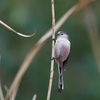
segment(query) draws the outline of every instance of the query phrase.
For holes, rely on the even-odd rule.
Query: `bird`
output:
[[[64,32],[63,31],[59,31],[57,34],[57,38],[55,42],[54,49],[54,57],[58,65],[58,72],[59,76],[58,83],[58,92],[60,92],[61,94],[62,90],[64,90],[63,74],[63,70],[64,72],[66,70],[66,66],[69,58],[70,52],[70,50],[71,44],[69,40],[69,36]]]

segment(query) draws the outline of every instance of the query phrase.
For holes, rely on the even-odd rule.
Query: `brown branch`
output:
[[[95,16],[93,12],[90,7],[86,7],[84,10],[84,16],[85,14],[84,18],[85,16],[85,22],[87,27],[86,27],[88,31],[89,37],[91,44],[94,56],[97,64],[97,68],[100,74],[100,38],[97,25]]]
[[[51,58],[54,58],[54,46],[55,32],[55,11],[54,4],[54,0],[51,0],[52,14],[52,53]],[[51,92],[53,80],[54,70],[54,59],[51,60],[51,65],[50,74],[49,83],[47,95],[47,100],[51,100],[50,99]]]
[[[0,24],[2,25],[9,30],[23,37],[32,37],[35,33],[31,35],[25,35],[16,31],[12,28],[6,24],[2,21],[0,19]]]
[[[4,97],[1,85],[1,81],[0,83],[0,100],[4,100]]]
[[[11,95],[16,88],[17,86],[20,82],[22,78],[29,66],[32,61],[38,52],[45,43],[48,38],[52,35],[52,29],[49,30],[49,31],[45,33],[45,35],[41,37],[41,38],[36,44],[28,53],[25,58],[18,72],[15,77],[13,82],[12,83],[10,88],[5,97],[5,100],[8,100]],[[57,31],[68,18],[77,11],[78,11],[82,8],[94,0],[84,0],[84,2],[86,2],[83,6],[80,1],[79,3],[78,3],[74,6],[68,11],[64,14],[66,15],[63,15],[59,21],[55,24],[55,33]]]

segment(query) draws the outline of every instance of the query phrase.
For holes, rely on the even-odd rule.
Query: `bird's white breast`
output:
[[[54,50],[55,58],[62,60],[61,61],[67,60],[65,59],[68,57],[70,50],[70,43],[68,39],[64,38],[58,38],[56,41],[54,49],[55,51]]]

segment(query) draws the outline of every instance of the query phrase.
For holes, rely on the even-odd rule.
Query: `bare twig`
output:
[[[52,58],[51,63],[50,76],[48,89],[47,96],[47,100],[51,100],[50,99],[51,92],[53,79],[54,71],[54,58],[53,60],[54,56],[54,47],[55,33],[55,11],[54,4],[54,0],[51,0],[52,14],[52,51],[51,60]]]
[[[35,93],[32,99],[32,100],[36,100],[37,96]]]
[[[86,26],[88,27],[86,27],[88,31],[91,44],[95,59],[97,64],[97,68],[100,74],[100,38],[97,25],[96,23],[96,19],[94,14],[90,7],[86,7],[84,10],[85,20]]]
[[[4,97],[1,85],[1,81],[0,83],[0,100],[4,100]]]
[[[25,35],[16,31],[6,24],[2,21],[0,19],[0,24],[7,28],[9,30],[23,37],[31,37],[35,34],[29,35]]]
[[[11,95],[9,99],[10,100],[15,100],[16,95],[18,90],[19,84],[18,84],[16,88]],[[8,91],[9,90],[7,86],[5,84],[4,88],[7,93]]]
[[[3,89],[2,91],[1,82],[0,80],[0,100],[4,100]],[[0,63],[1,61],[1,54],[0,56]]]
[[[8,100],[12,93],[14,91],[18,84],[21,80],[24,74],[28,68],[31,62],[32,62],[32,58],[33,60],[35,56],[41,48],[45,43],[48,38],[52,35],[52,29],[49,30],[49,31],[45,33],[45,35],[40,38],[40,39],[33,48],[29,51],[24,60],[17,74],[14,79],[14,81],[13,81],[9,90],[6,95],[5,100]],[[55,24],[55,33],[57,31],[68,18],[77,11],[79,10],[94,0],[82,0],[86,2],[83,6],[81,3],[82,2],[80,2],[74,6],[68,11],[64,14],[66,15],[63,15],[59,21]]]
[[[16,95],[18,90],[19,84],[18,84],[16,88],[14,90],[10,98],[10,100],[15,100]]]
[[[7,93],[9,89],[8,88],[5,84],[4,87],[4,88]]]

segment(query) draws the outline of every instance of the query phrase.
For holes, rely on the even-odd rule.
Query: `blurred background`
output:
[[[52,24],[51,17],[51,1],[49,0],[0,0],[0,20],[4,21],[7,24],[16,30],[23,33],[28,34],[34,33],[36,30],[36,34],[33,37],[29,38],[24,38],[19,36],[3,27],[4,26],[0,25],[0,53],[1,57],[0,66],[0,79],[3,89],[4,93],[6,93],[4,88],[5,84],[8,88],[10,86],[14,78],[24,59],[26,55],[29,51],[35,44],[44,34],[46,32],[50,29]],[[55,62],[54,73],[54,77],[52,91],[51,96],[51,100],[100,100],[100,72],[98,69],[98,65],[97,65],[89,35],[88,33],[86,24],[84,18],[84,9],[82,9],[82,10],[75,14],[70,17],[63,25],[59,30],[67,32],[70,38],[71,44],[71,53],[66,72],[64,72],[64,76],[65,90],[60,94],[57,92],[58,80],[57,64]],[[48,87],[50,70],[51,48],[51,38],[50,38],[43,47],[38,53],[23,77],[16,97],[16,100],[31,100],[34,94],[37,94],[37,100],[45,100],[46,98]],[[67,11],[75,4],[79,1],[77,0],[55,0],[55,2],[56,22],[60,19],[63,14]],[[89,5],[91,9],[94,14],[97,21],[96,23],[99,30],[100,32],[100,1],[96,0],[96,1],[92,3]],[[100,38],[100,34],[99,32],[99,37],[97,38]]]

